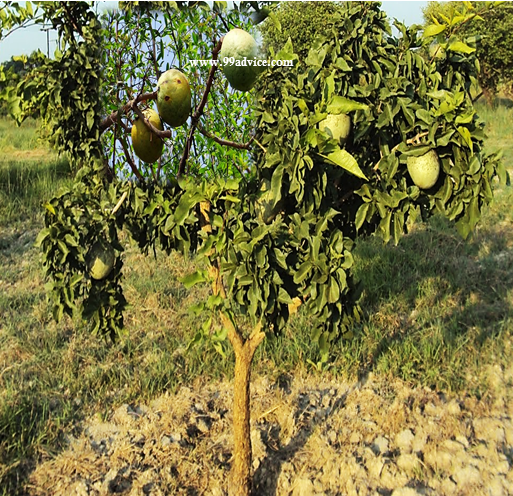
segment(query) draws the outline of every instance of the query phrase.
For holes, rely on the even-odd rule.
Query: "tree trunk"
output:
[[[234,395],[233,412],[233,424],[234,442],[233,463],[230,476],[229,489],[229,496],[251,496],[251,480],[252,454],[250,424],[250,381],[252,360],[257,348],[266,335],[261,329],[261,325],[257,326],[249,338],[245,340],[234,324],[225,314],[221,313],[221,318],[228,331],[228,337],[234,349],[235,357]]]

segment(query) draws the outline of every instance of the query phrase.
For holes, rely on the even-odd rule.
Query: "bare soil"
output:
[[[400,381],[369,376],[364,380],[350,384],[309,376],[279,379],[273,382],[263,377],[255,378],[252,385],[252,433],[255,494],[266,496],[391,495],[490,496],[513,495],[513,391],[513,366],[508,371],[496,366],[486,370],[490,392],[483,398],[446,396],[425,388],[413,388]],[[223,382],[192,388],[183,387],[175,394],[165,394],[147,405],[121,405],[106,423],[92,417],[85,423],[80,437],[69,439],[69,448],[38,466],[30,480],[29,494],[74,496],[120,494],[125,495],[225,495],[231,460],[232,435],[231,422],[231,382]]]

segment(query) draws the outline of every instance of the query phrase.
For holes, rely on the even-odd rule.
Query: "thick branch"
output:
[[[100,124],[100,130],[102,134],[105,131],[116,122],[120,113],[121,115],[125,114],[132,109],[134,105],[141,101],[154,100],[157,98],[157,92],[152,92],[150,93],[146,93],[139,95],[125,105],[102,120]]]

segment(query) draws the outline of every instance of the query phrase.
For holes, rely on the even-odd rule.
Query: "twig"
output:
[[[254,138],[252,138],[255,143],[260,147],[265,154],[267,153],[267,149],[261,144],[260,144],[258,140],[255,139],[257,138],[252,137]]]
[[[250,146],[254,138],[252,136],[249,141],[245,143],[239,143],[232,141],[224,139],[214,135],[205,129],[198,123],[197,127],[200,133],[216,142],[217,143],[222,145],[239,149],[249,149]]]
[[[199,123],[199,119],[203,113],[205,107],[208,100],[208,97],[213,83],[215,72],[217,68],[217,64],[214,63],[211,67],[204,92],[202,98],[191,119],[191,126],[181,159],[179,164],[178,173],[178,177],[184,173],[187,160],[189,156],[193,138],[195,130]],[[221,38],[215,47],[212,53],[212,60],[217,60],[219,52],[221,49],[223,38]]]
[[[113,209],[111,213],[114,214],[118,211],[121,206],[123,202],[126,198],[128,193],[125,191],[122,195],[121,197],[114,208]]]
[[[118,139],[122,146],[127,162],[135,176],[140,180],[143,181],[144,179],[138,169],[135,165],[128,151],[124,142],[124,140],[120,139]]]

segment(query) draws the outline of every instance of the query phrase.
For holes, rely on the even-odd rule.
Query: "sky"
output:
[[[48,42],[50,47],[50,55],[54,52],[56,35],[51,31],[47,33],[40,31],[40,26],[34,26],[29,28],[17,30],[5,39],[0,41],[0,63],[7,61],[13,56],[26,54],[28,55],[38,48],[46,54]],[[423,19],[422,14],[422,9],[427,5],[428,1],[382,1],[382,8],[391,19],[395,18],[407,25],[418,24],[422,24]],[[117,2],[96,2],[100,10]]]

